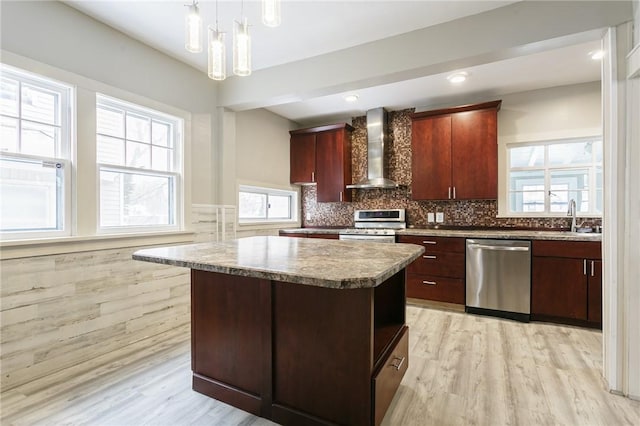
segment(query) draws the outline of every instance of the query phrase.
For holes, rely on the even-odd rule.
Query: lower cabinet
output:
[[[425,246],[425,254],[407,267],[407,297],[458,304],[465,304],[465,238],[443,237],[399,236],[398,242],[416,244]]]
[[[602,273],[601,242],[549,241],[532,241],[532,304],[531,309],[532,319],[544,320],[563,323],[582,325],[601,328],[602,316]]]

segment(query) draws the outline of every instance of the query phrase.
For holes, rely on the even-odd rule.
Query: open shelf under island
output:
[[[133,259],[191,268],[192,332],[192,365],[194,390],[254,414],[285,425],[325,425],[329,424],[372,425],[380,424],[408,366],[408,330],[405,320],[405,268],[425,250],[418,245],[351,242],[279,237],[250,237],[231,241],[145,249],[134,252]]]

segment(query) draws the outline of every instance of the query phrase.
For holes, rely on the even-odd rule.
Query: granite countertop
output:
[[[397,231],[397,235],[432,236],[473,238],[510,239],[545,240],[582,241],[601,241],[603,234],[595,233],[582,233],[563,231],[523,230],[499,229],[489,229],[485,230],[479,229],[470,230],[452,229],[433,229],[411,228],[403,230]]]
[[[513,239],[544,240],[583,241],[602,241],[602,234],[598,233],[581,233],[564,231],[526,230],[514,230],[506,228],[500,229],[493,228],[481,229],[462,229],[408,228],[408,229],[396,231],[397,235],[420,236],[430,236],[472,238]],[[293,229],[281,229],[282,233],[331,234],[338,234],[346,228],[341,229],[329,228],[297,228]]]
[[[367,243],[348,241],[309,239],[269,236],[259,236],[226,241],[154,248],[138,250],[133,255],[133,259],[200,270],[322,287],[340,289],[371,288],[380,284],[404,268],[424,252],[424,247],[410,244]]]

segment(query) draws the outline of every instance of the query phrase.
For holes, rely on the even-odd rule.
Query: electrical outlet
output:
[[[439,223],[443,223],[444,221],[444,213],[442,212],[436,212],[436,222]]]
[[[306,214],[306,220],[309,221],[311,220],[311,214],[312,213],[308,212]]]
[[[432,212],[428,212],[427,215],[427,219],[428,223],[433,223],[435,222],[434,213]]]

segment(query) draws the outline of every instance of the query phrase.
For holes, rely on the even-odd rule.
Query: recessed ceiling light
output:
[[[597,51],[593,51],[589,52],[589,56],[594,60],[601,60],[604,56],[605,52],[602,50],[595,50]]]
[[[467,78],[468,77],[468,73],[464,72],[458,72],[447,77],[447,78],[451,83],[456,84],[464,82]]]
[[[359,98],[357,94],[349,94],[351,95],[346,95],[344,98],[346,102],[356,102]]]

